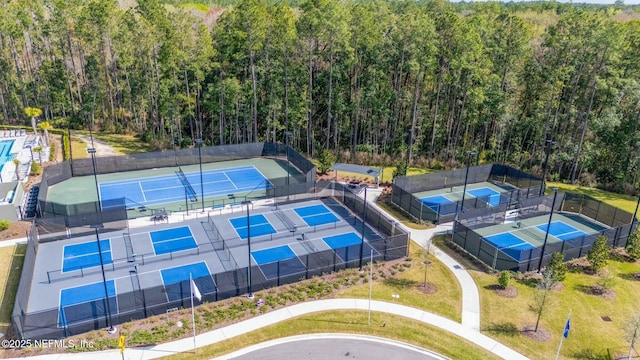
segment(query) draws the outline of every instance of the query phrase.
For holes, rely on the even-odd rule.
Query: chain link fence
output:
[[[504,223],[505,217],[504,211],[497,211],[490,213],[476,213],[474,217],[470,212],[466,217],[454,222],[452,241],[473,256],[495,270],[508,270],[524,272],[537,270],[542,256],[542,266],[546,265],[550,260],[553,253],[559,252],[565,255],[565,261],[585,256],[593,243],[599,237],[604,235],[607,239],[607,245],[614,247],[625,247],[629,236],[633,232],[632,223],[633,215],[585,195],[558,192],[553,212],[560,212],[574,221],[593,227],[593,223],[605,225],[598,233],[578,237],[568,240],[547,243],[542,254],[542,246],[524,250],[504,248],[500,248],[487,241],[476,230],[490,226]],[[522,200],[518,209],[518,219],[522,221],[531,218],[549,215],[553,201],[553,195]],[[633,229],[637,224],[633,222]]]
[[[426,191],[439,190],[444,190],[464,185],[467,178],[467,184],[483,182],[490,182],[496,184],[509,184],[517,188],[513,190],[501,193],[498,206],[504,205],[508,207],[524,199],[532,198],[540,196],[544,184],[541,179],[505,165],[494,164],[470,167],[467,177],[466,168],[421,175],[401,177],[394,179],[392,186],[392,202],[418,220],[431,222],[435,224],[453,221],[456,215],[475,209],[482,209],[486,212],[493,212],[490,196],[483,196],[465,199],[463,210],[462,202],[458,201],[440,205],[436,210],[424,204],[415,194]]]

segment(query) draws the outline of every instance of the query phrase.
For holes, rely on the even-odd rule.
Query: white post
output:
[[[192,275],[190,271],[189,275],[190,293],[192,320],[193,338],[194,354],[196,351],[196,338],[195,319],[193,298],[193,296],[194,291],[193,286]]]
[[[370,325],[371,319],[371,308],[372,288],[372,281],[373,261],[373,251],[374,250],[370,249],[370,270],[369,285],[370,283],[369,300],[368,319],[368,325]]]
[[[566,324],[570,324],[571,309],[570,308],[569,313],[567,320],[567,323],[565,323],[565,327],[564,326],[563,331],[555,359],[558,360],[561,349],[565,335],[565,333],[567,338],[569,329],[567,329],[567,325]]]

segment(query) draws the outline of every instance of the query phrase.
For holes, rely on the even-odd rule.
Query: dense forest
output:
[[[106,132],[137,134],[156,148],[189,147],[200,137],[209,145],[259,141],[285,141],[285,133],[291,132],[291,145],[313,157],[325,148],[337,154],[340,159],[391,165],[403,161],[438,168],[467,162],[467,150],[477,151],[478,161],[507,163],[538,173],[548,152],[550,175],[554,178],[633,193],[640,165],[640,25],[638,9],[618,3],[609,7],[552,3],[450,3],[439,0],[419,1],[351,1],[309,0],[293,2],[268,2],[264,0],[240,0],[224,7],[153,0],[11,0],[0,3],[0,88],[1,124],[29,124],[23,109],[34,106],[43,110],[41,118],[58,128],[85,129],[91,127]]]

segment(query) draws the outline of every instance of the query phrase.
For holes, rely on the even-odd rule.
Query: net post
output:
[[[51,271],[47,271],[47,276],[49,285],[51,283],[50,272]]]

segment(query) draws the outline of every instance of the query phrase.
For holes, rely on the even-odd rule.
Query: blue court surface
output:
[[[453,204],[454,202],[445,197],[440,195],[435,195],[437,196],[432,196],[419,199],[423,204],[432,210],[436,213],[441,213],[440,210],[441,205],[449,204]],[[455,208],[452,212],[444,209],[443,215],[445,213],[451,213],[455,212]]]
[[[457,210],[455,206],[443,206],[446,205],[457,203],[443,195],[435,195],[419,199],[423,204],[435,212],[443,215],[453,213]],[[498,206],[500,203],[500,192],[499,192],[487,187],[467,190],[465,194],[470,198],[483,198],[490,206]],[[461,192],[457,192],[456,196],[462,196]]]
[[[191,296],[189,280],[191,276],[201,294],[203,295],[215,292],[217,289],[205,261],[191,264],[160,270],[163,282],[165,286],[168,300],[173,301],[189,298]]]
[[[60,303],[58,325],[60,327],[64,327],[69,324],[92,318],[98,319],[106,316],[105,290],[103,281],[96,283],[70,288],[60,290]],[[117,305],[115,284],[113,280],[108,280],[106,283],[110,306],[112,314],[117,313]]]
[[[550,225],[549,230],[549,234],[563,241],[572,239],[587,235],[589,235],[561,221],[553,221]],[[548,226],[547,224],[543,224],[535,227],[546,233]]]
[[[63,258],[62,273],[67,272],[99,266],[100,266],[100,254],[98,250],[98,244],[96,240],[88,242],[70,245],[65,245],[63,249]],[[99,241],[102,252],[102,258],[103,264],[112,264],[112,259],[110,241],[109,239],[104,239]]]
[[[483,198],[488,197],[487,202],[489,204],[492,206],[498,206],[500,203],[500,193],[492,189],[488,188],[479,188],[477,189],[469,190],[466,192],[476,198]]]
[[[378,252],[371,248],[369,244],[365,241],[363,245],[362,236],[354,232],[351,232],[323,238],[323,240],[330,248],[334,250],[339,257],[345,262],[356,260],[360,258],[360,247],[363,246],[363,251],[362,249],[363,256],[369,256],[372,249],[375,255]]]
[[[174,174],[167,175],[127,180],[104,182],[99,184],[101,202],[104,209],[117,206],[119,200],[124,196],[127,208],[185,201],[185,187],[180,177]],[[202,185],[205,197],[217,196],[271,188],[272,184],[253,166],[240,167],[202,171]],[[184,173],[186,177],[195,192],[198,199],[202,197],[200,177],[200,171]]]
[[[293,209],[302,219],[308,226],[314,226],[327,224],[331,223],[335,223],[341,220],[333,214],[326,206],[322,205],[314,205],[298,208]]]
[[[251,237],[257,237],[272,234],[277,232],[263,214],[257,214],[249,217],[250,233]],[[238,235],[242,239],[247,239],[249,234],[249,228],[247,222],[247,216],[229,219],[230,222],[233,227]]]
[[[506,254],[513,258],[517,260],[521,260],[522,252],[534,248],[534,246],[510,232],[506,232],[504,233],[498,234],[487,237],[485,239]]]
[[[288,245],[255,251],[252,252],[252,256],[264,274],[266,279],[271,279],[302,272],[306,270],[305,266],[298,258]]]
[[[155,254],[158,255],[190,249],[197,248],[197,244],[188,226],[149,232],[151,239]]]

